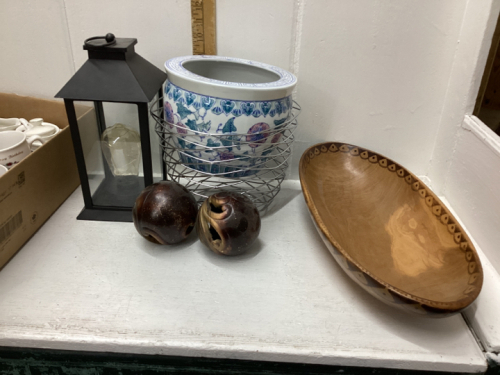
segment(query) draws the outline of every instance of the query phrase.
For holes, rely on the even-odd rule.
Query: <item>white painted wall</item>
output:
[[[444,192],[447,176],[446,172],[450,170],[454,150],[456,145],[464,115],[472,113],[483,73],[499,11],[500,5],[499,0],[479,0],[473,1],[469,0],[466,8],[457,46],[448,86],[439,124],[429,172],[429,176],[440,194]]]
[[[170,58],[191,53],[191,29],[190,2],[182,0],[147,0],[138,2],[133,0],[121,1],[117,0],[109,1],[92,0],[78,1],[62,0],[66,9],[68,29],[71,43],[70,48],[76,70],[87,60],[87,52],[82,50],[84,40],[90,36],[101,35],[111,32],[118,37],[138,38],[138,43],[135,48],[136,52],[159,68],[163,70],[163,63]]]
[[[500,196],[498,192],[500,179],[500,138],[477,118],[468,116],[457,133],[456,142],[445,182],[444,189],[447,199],[454,202],[455,210],[482,249],[496,269],[500,271]]]
[[[0,91],[49,98],[53,97],[75,71],[70,50],[70,40],[66,14],[63,0],[43,0],[31,2],[25,0],[17,1],[0,0]]]
[[[311,144],[329,139],[355,143],[382,153],[404,165],[418,175],[428,174],[436,191],[446,196],[480,244],[500,271],[500,256],[496,246],[500,239],[495,229],[500,220],[493,212],[500,212],[500,203],[492,207],[489,198],[499,181],[500,159],[492,159],[485,154],[475,164],[465,163],[469,146],[476,143],[461,125],[465,114],[470,113],[480,80],[499,7],[499,0],[272,0],[217,0],[217,41],[219,54],[254,59],[286,68],[298,75],[297,99],[303,107],[290,176],[297,179],[297,164],[303,150]],[[137,52],[162,70],[165,59],[191,53],[190,9],[188,0],[103,1],[91,0],[83,2],[64,0],[12,1],[0,0],[0,91],[51,98],[88,57],[82,46],[85,38],[113,31],[118,37],[138,37]],[[470,178],[472,172],[484,173],[484,177]],[[489,162],[490,170],[476,167]],[[473,203],[463,204],[471,197],[476,197]]]
[[[243,58],[263,62],[291,70],[290,61],[293,35],[292,31],[295,19],[294,12],[296,0],[217,0],[217,55]]]
[[[500,0],[469,0],[465,12],[448,87],[429,170],[429,176],[436,191],[447,198],[484,253],[489,259],[496,270],[500,273],[500,196],[497,189],[500,184],[500,138],[476,118],[463,115],[472,114],[500,8]]]
[[[297,146],[297,158],[304,148],[313,143],[329,140],[345,141],[372,149],[398,161],[418,175],[425,174],[433,147],[465,7],[466,1],[403,0],[397,1],[383,1],[361,0],[354,1],[332,0],[306,0],[304,10],[298,72],[299,77],[298,98],[303,108]]]

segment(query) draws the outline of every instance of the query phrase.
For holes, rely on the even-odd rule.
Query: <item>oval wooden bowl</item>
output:
[[[437,197],[414,175],[400,165],[381,155],[363,148],[343,143],[328,142],[312,146],[302,155],[299,168],[301,184],[305,199],[317,229],[333,256],[348,275],[369,293],[386,303],[404,310],[433,317],[443,317],[459,312],[471,304],[479,294],[483,281],[483,270],[476,250],[458,222]]]

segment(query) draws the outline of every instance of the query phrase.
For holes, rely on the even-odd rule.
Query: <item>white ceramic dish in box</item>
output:
[[[58,126],[48,122],[44,122],[42,118],[37,118],[31,120],[16,128],[16,132],[17,131],[25,133],[27,137],[38,136],[42,140],[46,142],[51,139],[55,137],[60,131]],[[33,143],[31,147],[33,151],[40,147],[42,144],[42,142],[38,140]]]
[[[47,142],[38,136],[27,137],[24,133],[13,131],[4,131],[0,133],[0,164],[4,165],[8,169],[12,168],[14,165],[19,163],[31,153],[31,147],[34,141],[38,140],[43,143]]]
[[[0,132],[3,131],[12,131],[14,130],[22,124],[19,118],[0,118]]]
[[[164,91],[164,106],[166,119],[177,134],[175,141],[178,147],[185,150],[180,155],[182,161],[199,170],[206,171],[206,164],[197,160],[220,161],[228,162],[233,159],[235,166],[244,170],[241,174],[233,174],[229,177],[239,177],[256,173],[259,169],[250,169],[269,148],[280,139],[281,134],[274,131],[279,127],[284,125],[291,112],[292,104],[291,94],[298,80],[294,75],[280,68],[258,62],[229,57],[197,55],[173,58],[166,62],[165,66],[168,76]],[[207,153],[207,147],[212,149]]]

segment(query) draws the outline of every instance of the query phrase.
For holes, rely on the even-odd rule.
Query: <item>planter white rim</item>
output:
[[[291,95],[298,79],[291,73],[278,67],[267,64],[244,59],[228,57],[205,55],[195,55],[193,56],[183,56],[170,59],[165,62],[165,68],[170,82],[176,86],[198,94],[220,98],[228,98],[234,100],[262,101],[280,99]]]

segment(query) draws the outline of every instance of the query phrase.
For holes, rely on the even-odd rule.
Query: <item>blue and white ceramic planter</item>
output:
[[[168,79],[164,89],[164,102],[165,118],[176,135],[176,142],[182,162],[197,170],[213,173],[220,173],[227,177],[239,177],[257,173],[260,165],[264,164],[266,153],[272,152],[272,146],[278,143],[281,137],[280,128],[284,126],[291,113],[292,103],[291,93],[296,84],[295,76],[279,68],[265,64],[246,60],[216,56],[187,56],[171,59],[165,63]]]

